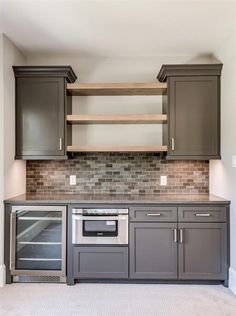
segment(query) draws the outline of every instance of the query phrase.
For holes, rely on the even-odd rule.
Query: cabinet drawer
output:
[[[74,247],[74,277],[77,277],[87,279],[123,279],[128,278],[128,247],[94,247]]]
[[[178,220],[181,222],[226,222],[227,218],[226,213],[228,208],[224,207],[214,206],[201,206],[197,207],[195,206],[191,207],[179,207],[178,210]]]
[[[146,222],[154,222],[152,221],[159,222],[164,222],[177,221],[177,207],[170,207],[166,206],[160,207],[151,207],[145,206],[147,207],[140,207],[130,208],[130,221],[139,222],[145,221]]]

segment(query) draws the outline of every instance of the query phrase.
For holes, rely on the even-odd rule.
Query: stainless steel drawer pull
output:
[[[177,229],[174,229],[173,234],[174,232],[174,242],[177,243],[178,241],[177,233]]]
[[[159,213],[146,213],[146,216],[160,216],[163,214]]]
[[[181,243],[183,243],[183,229],[181,229],[183,228],[179,229],[180,236],[179,241]]]
[[[198,217],[209,217],[212,215],[209,213],[196,213],[195,216]]]

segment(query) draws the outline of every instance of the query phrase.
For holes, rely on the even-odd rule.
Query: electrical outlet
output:
[[[232,158],[232,167],[235,168],[236,168],[236,155],[233,155]]]
[[[70,175],[70,185],[76,185],[76,175]]]
[[[160,185],[162,186],[166,186],[167,184],[167,176],[160,176]]]

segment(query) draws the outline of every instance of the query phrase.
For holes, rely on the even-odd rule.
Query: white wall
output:
[[[15,150],[15,82],[12,65],[24,65],[26,61],[24,56],[20,52],[7,37],[3,35],[1,38],[2,50],[0,46],[0,50],[2,55],[1,69],[3,70],[2,77],[2,87],[3,91],[0,95],[2,99],[3,106],[0,110],[1,123],[0,126],[0,132],[2,143],[1,147],[3,151],[0,155],[1,169],[1,180],[3,187],[0,194],[1,203],[0,218],[0,286],[3,282],[4,276],[4,271],[3,244],[4,240],[3,235],[4,231],[3,227],[4,221],[4,213],[2,200],[20,194],[25,193],[26,186],[25,163],[24,161],[18,161],[14,160]],[[1,84],[1,77],[0,82]]]
[[[230,286],[236,295],[236,168],[232,168],[232,156],[236,154],[236,77],[236,32],[224,43],[215,52],[216,57],[220,59],[223,63],[221,98],[221,122],[222,126],[221,137],[222,147],[221,151],[222,155],[222,160],[212,161],[210,163],[210,192],[225,198],[231,200],[231,211],[230,222],[231,234],[230,238],[231,242],[231,257],[230,280]]]
[[[5,35],[3,38],[4,64],[4,136],[4,198],[11,197],[20,194],[25,193],[26,187],[25,161],[14,160],[15,150],[15,80],[12,65],[24,65],[26,61],[25,57],[21,53]]]
[[[80,58],[76,56],[49,56],[36,55],[26,58],[29,65],[58,65],[63,64],[72,66],[78,77],[78,82],[156,82],[156,77],[163,63],[209,62],[212,62],[211,56],[201,56],[195,59],[189,56],[178,56],[150,58]],[[73,144],[82,145],[149,145],[162,144],[162,129],[161,125],[96,125],[82,126],[77,125],[73,127]],[[112,97],[108,96],[104,97],[73,97],[73,114],[153,114],[162,112],[160,96],[134,96]]]
[[[0,34],[0,287],[3,283],[4,279],[3,254],[3,241],[4,213],[3,203],[4,195],[4,179],[3,175],[4,171],[3,158],[4,157],[3,148],[4,139],[3,138],[3,34]]]

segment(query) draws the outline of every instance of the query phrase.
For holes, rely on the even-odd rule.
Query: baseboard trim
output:
[[[236,270],[231,267],[230,266],[229,273],[229,287],[232,292],[236,295]]]
[[[5,265],[0,265],[0,287],[3,287],[5,283],[5,279],[6,275]]]

